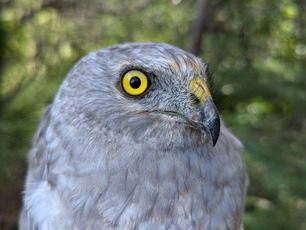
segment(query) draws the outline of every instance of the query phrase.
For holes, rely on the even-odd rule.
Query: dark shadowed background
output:
[[[157,41],[169,43],[190,51],[204,58],[210,65],[214,80],[214,98],[228,125],[245,145],[244,157],[247,165],[251,182],[246,202],[244,222],[246,230],[260,230],[264,229],[277,230],[306,230],[306,41],[306,0],[298,0],[130,0],[1,0],[0,43],[0,229],[15,229],[21,201],[21,194],[26,166],[26,156],[31,144],[32,138],[44,109],[52,100],[61,82],[74,63],[81,57],[91,51],[114,44],[130,41]]]

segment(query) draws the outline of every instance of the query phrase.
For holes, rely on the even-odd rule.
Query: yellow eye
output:
[[[124,74],[123,78],[122,79],[122,87],[126,93],[131,95],[136,96],[143,94],[148,88],[150,84],[148,77],[142,72],[137,70],[131,70]]]

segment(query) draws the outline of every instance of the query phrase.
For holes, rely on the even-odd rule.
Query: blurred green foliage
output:
[[[210,15],[202,41],[202,56],[211,66],[215,83],[214,96],[225,120],[245,145],[244,155],[249,172],[250,182],[244,220],[246,229],[252,230],[263,229],[306,229],[306,107],[306,2],[302,0],[235,0],[231,1],[211,0],[209,4]],[[62,80],[75,62],[90,51],[121,42],[150,40],[164,42],[188,49],[192,35],[191,28],[197,13],[198,2],[190,0],[153,1],[141,0],[112,0],[104,1],[92,0],[88,1],[58,0],[43,1],[19,0],[3,0],[0,27],[0,161],[0,229],[15,229],[18,212],[24,175],[26,155],[39,120],[45,108],[52,100]]]

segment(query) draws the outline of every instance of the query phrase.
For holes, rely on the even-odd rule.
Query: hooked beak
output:
[[[219,136],[220,130],[220,120],[217,109],[211,98],[210,98],[205,101],[205,103],[201,105],[198,109],[191,114],[191,120],[197,124],[201,129],[209,133],[211,137],[213,145],[214,147],[216,144]]]
[[[218,114],[218,110],[213,102],[211,95],[205,83],[200,77],[196,76],[190,81],[190,93],[196,98],[198,102],[193,111],[190,115],[190,119],[198,125],[203,130],[210,134],[212,141],[214,147],[219,137],[220,129],[220,119]]]

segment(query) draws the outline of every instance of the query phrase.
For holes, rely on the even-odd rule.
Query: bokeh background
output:
[[[26,167],[26,155],[31,145],[32,138],[45,107],[51,102],[61,82],[73,64],[88,52],[114,44],[130,41],[157,41],[169,43],[190,51],[202,57],[209,63],[214,80],[214,98],[228,125],[245,145],[244,155],[250,178],[244,221],[246,230],[268,230],[299,230],[306,229],[306,37],[306,0],[300,0],[147,0],[1,0],[0,43],[0,212],[0,229],[16,229],[16,222],[21,203],[21,195]]]

